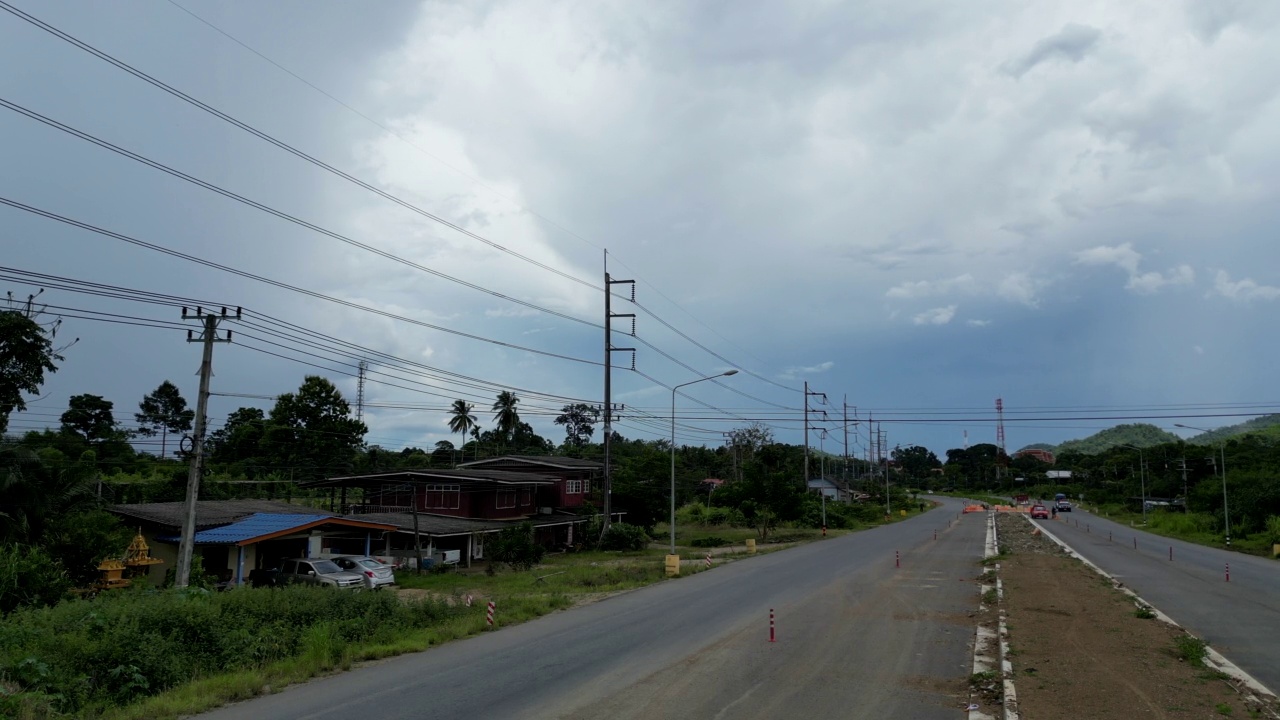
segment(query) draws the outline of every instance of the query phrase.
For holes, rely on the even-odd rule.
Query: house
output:
[[[1050,451],[1039,448],[1028,448],[1017,451],[1013,455],[1014,459],[1025,457],[1031,457],[1044,463],[1052,465],[1056,462],[1056,456]]]
[[[396,526],[363,518],[344,518],[313,508],[268,500],[204,500],[196,502],[196,530],[192,555],[199,557],[205,571],[228,583],[243,584],[252,570],[278,567],[281,560],[293,557],[329,557],[345,554],[378,554],[390,547],[388,540]],[[130,525],[137,527],[151,549],[151,554],[165,563],[148,567],[147,580],[156,585],[163,584],[166,568],[175,568],[186,510],[185,501],[115,505],[108,509]]]
[[[842,496],[841,488],[836,482],[823,478],[814,478],[807,481],[807,491],[819,494],[831,500],[839,500]]]
[[[419,469],[332,478],[304,483],[303,487],[331,490],[332,506],[345,516],[395,525],[388,553],[403,560],[416,557],[420,546],[425,558],[454,550],[465,564],[483,557],[485,537],[527,521],[533,525],[536,540],[549,547],[572,547],[591,516],[577,514],[592,490],[592,479],[604,466],[593,461],[571,458],[531,456],[504,456],[461,464],[457,469]]]

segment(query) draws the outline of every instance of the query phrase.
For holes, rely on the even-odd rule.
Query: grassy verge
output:
[[[1227,547],[1222,532],[1217,526],[1218,519],[1199,513],[1183,513],[1160,510],[1148,511],[1145,521],[1142,513],[1129,511],[1121,505],[1100,505],[1094,509],[1095,514],[1155,534],[1206,546],[1227,549],[1248,554],[1271,557],[1272,543],[1265,533],[1256,533],[1247,537],[1233,537],[1231,546]]]

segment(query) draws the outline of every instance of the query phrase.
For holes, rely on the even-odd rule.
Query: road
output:
[[[1083,556],[1113,576],[1272,690],[1280,689],[1280,565],[1276,561],[1170,539],[1123,525],[1076,508],[1073,512],[1060,513],[1057,520],[1037,520]],[[1225,579],[1228,562],[1230,566],[1230,580]]]
[[[961,502],[945,499],[943,507],[898,523],[727,564],[714,570],[652,586],[491,633],[368,666],[206,714],[209,720],[350,718],[746,718],[879,717],[960,718],[970,666],[978,567],[984,539],[984,513],[957,518]],[[768,612],[776,610],[777,642],[768,642]],[[901,552],[901,567],[895,567],[894,551]]]

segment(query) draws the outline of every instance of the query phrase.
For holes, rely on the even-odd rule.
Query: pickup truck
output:
[[[1056,501],[1055,507],[1058,512],[1068,512],[1072,511],[1072,506],[1070,502],[1064,499]]]

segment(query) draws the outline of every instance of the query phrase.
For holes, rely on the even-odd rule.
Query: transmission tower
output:
[[[1005,432],[1003,420],[1003,403],[1001,398],[995,399],[995,405],[997,417],[996,444],[1002,454],[1006,451],[1006,445]]]
[[[356,417],[357,421],[362,421],[365,396],[365,387],[366,375],[368,368],[368,362],[362,359],[358,364],[358,375],[356,405]]]

